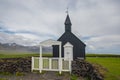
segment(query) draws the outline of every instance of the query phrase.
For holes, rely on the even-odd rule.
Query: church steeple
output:
[[[64,25],[65,23],[65,32],[71,32],[71,24],[72,26],[68,13],[67,15]]]

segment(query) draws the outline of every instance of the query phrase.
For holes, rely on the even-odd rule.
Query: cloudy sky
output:
[[[35,45],[44,40],[49,39],[53,39],[57,40],[64,32],[64,23],[66,16],[66,8],[69,7],[69,14],[72,24],[72,32],[79,38],[87,45],[86,50],[87,52],[94,53],[115,53],[120,54],[120,0],[0,0],[0,42],[3,43],[13,43],[13,42],[24,45]]]

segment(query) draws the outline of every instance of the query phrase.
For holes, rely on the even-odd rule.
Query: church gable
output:
[[[75,42],[80,45],[85,46],[87,46],[78,38],[71,32],[66,32],[57,40],[59,41],[63,41],[67,42],[68,41],[72,43]]]

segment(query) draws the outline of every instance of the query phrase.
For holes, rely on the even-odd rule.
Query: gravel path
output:
[[[0,80],[2,79],[5,80],[70,80],[70,74],[68,73],[63,73],[63,75],[58,75],[57,72],[45,72],[44,74],[34,73],[28,73],[24,75],[26,76],[18,76],[12,75],[8,76],[0,75]]]

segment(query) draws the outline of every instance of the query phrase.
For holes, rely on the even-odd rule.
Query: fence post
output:
[[[62,70],[62,56],[61,49],[62,51],[61,44],[60,42],[59,49],[59,74],[61,74]]]
[[[39,72],[42,73],[43,61],[42,57],[39,57]]]
[[[32,61],[31,68],[31,73],[33,71],[34,67],[34,57],[32,57]]]
[[[71,70],[72,72],[71,68],[72,64],[71,66],[71,60],[69,58],[69,70],[71,75]]]
[[[59,58],[59,74],[61,74],[62,70],[62,58]]]
[[[42,46],[40,44],[40,51],[39,64],[39,72],[42,73],[42,65],[43,67],[42,63],[43,65],[42,56]]]
[[[49,61],[49,67],[50,71],[52,68],[51,65],[52,67],[51,62],[52,62],[50,57],[49,59],[48,57]]]

